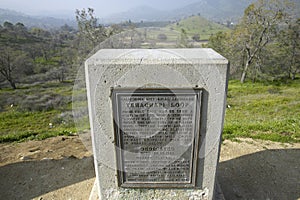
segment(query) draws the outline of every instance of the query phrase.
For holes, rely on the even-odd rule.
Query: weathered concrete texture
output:
[[[215,191],[215,181],[216,169],[218,161],[220,140],[223,122],[227,84],[228,61],[211,49],[164,49],[148,50],[142,49],[112,50],[101,50],[91,57],[86,62],[86,75],[89,105],[89,110],[95,162],[96,174],[99,184],[98,191],[102,200],[111,199],[212,199]],[[198,163],[196,186],[200,189],[195,190],[187,189],[153,189],[149,190],[145,189],[126,189],[117,187],[116,166],[116,156],[114,142],[113,119],[112,112],[111,89],[115,87],[128,88],[203,88],[200,136],[201,134],[200,148],[198,152]]]
[[[187,190],[190,192],[183,191],[185,192],[183,194],[182,191],[178,191],[166,190],[165,192],[161,192],[155,193],[154,190],[150,190],[146,193],[150,195],[149,196],[148,198],[147,195],[143,195],[143,197],[148,199],[163,200],[184,199],[203,199],[207,198],[207,194],[206,196],[204,191]],[[140,200],[140,193],[144,193],[147,191],[143,190],[138,190],[134,189],[132,190],[126,189],[122,189],[119,191],[114,191],[114,189],[111,189],[107,194],[111,197],[109,198],[122,199],[135,199]],[[99,200],[99,197],[97,191],[98,184],[96,179],[94,185],[90,194],[89,200]],[[219,184],[217,183],[216,187],[215,200],[225,200],[225,198]],[[188,196],[186,195],[190,195],[190,197]]]

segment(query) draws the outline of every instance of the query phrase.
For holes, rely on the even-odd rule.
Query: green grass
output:
[[[208,40],[211,35],[216,33],[220,31],[226,31],[230,30],[226,27],[222,25],[206,20],[206,19],[199,16],[193,16],[186,19],[184,19],[180,21],[179,22],[168,26],[171,29],[173,29],[181,33],[181,29],[184,29],[187,33],[189,37],[193,37],[195,34],[199,34],[201,40]]]
[[[171,24],[164,27],[152,27],[138,28],[136,29],[143,38],[145,38],[141,46],[143,48],[151,48],[155,42],[155,48],[174,48],[178,47],[180,41],[182,29],[184,29],[186,33],[187,39],[189,46],[200,47],[208,40],[210,36],[218,32],[223,31],[231,31],[227,27],[207,20],[199,16],[193,16],[182,20],[177,23]],[[192,39],[196,34],[200,36],[200,40],[197,42]],[[161,39],[158,37],[161,33],[166,36],[166,39]]]
[[[243,84],[237,81],[229,81],[229,85],[227,99],[227,106],[223,135],[223,139],[227,139],[236,140],[242,137],[267,140],[281,142],[300,142],[300,79],[283,84],[279,83],[252,83],[248,82]],[[40,84],[29,86],[24,86],[17,90],[5,89],[0,89],[0,142],[26,141],[35,139],[39,140],[60,135],[72,135],[77,132],[71,113],[72,109],[72,104],[71,99],[73,82],[63,84],[52,82],[53,83]],[[63,97],[63,103],[60,103],[50,109],[40,110],[36,106],[37,110],[29,110],[20,103],[25,99],[34,106],[38,103],[42,104],[49,99],[43,97],[48,96]],[[78,90],[74,92],[78,99],[73,106],[80,108],[86,108],[85,96],[85,90]],[[76,125],[85,130],[89,128],[87,114],[84,112],[81,118],[76,120]],[[37,97],[28,100],[28,96],[32,96]]]
[[[299,79],[287,84],[246,83],[242,84],[237,81],[230,81],[229,84],[227,102],[228,106],[226,113],[223,135],[223,139],[234,139],[238,137],[247,137],[255,139],[260,139],[281,142],[300,142],[300,81]]]
[[[76,133],[76,128],[74,127],[74,123],[69,123],[71,122],[66,123],[59,119],[60,111],[54,110],[50,111],[34,112],[22,112],[12,109],[1,113],[0,118],[0,125],[1,129],[0,134],[0,142],[5,142],[20,141],[34,139],[44,139],[50,137],[61,135],[70,135]],[[52,124],[52,126],[49,125]]]
[[[51,82],[53,83],[48,83],[31,86],[21,86],[18,90],[6,89],[0,90],[0,142],[4,142],[21,141],[35,139],[44,139],[50,137],[61,135],[70,135],[77,132],[71,113],[72,109],[72,103],[71,99],[73,83],[59,83]]]

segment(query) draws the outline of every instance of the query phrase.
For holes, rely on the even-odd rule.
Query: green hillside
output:
[[[189,37],[193,37],[196,33],[200,35],[200,40],[208,40],[211,35],[216,33],[220,31],[229,31],[230,29],[225,26],[210,21],[200,16],[194,16],[187,18],[180,21],[171,25],[169,25],[169,28],[179,31],[183,30],[184,29]]]
[[[85,90],[72,90],[73,82],[67,82],[63,84],[53,82],[40,84],[30,87],[22,87],[17,90],[7,89],[0,90],[0,143],[15,141],[20,141],[36,139],[43,139],[54,136],[61,135],[72,135],[84,130],[89,129],[86,105]],[[227,107],[223,135],[223,139],[228,139],[235,140],[242,137],[275,141],[280,142],[300,142],[300,95],[299,91],[300,83],[300,78],[286,84],[274,83],[254,83],[248,82],[243,84],[235,80],[229,81],[229,85],[227,99]],[[81,121],[76,120],[80,125],[79,130],[76,129],[72,113],[72,94],[73,98],[73,108],[83,108]]]

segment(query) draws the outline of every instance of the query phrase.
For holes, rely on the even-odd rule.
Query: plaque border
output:
[[[117,174],[118,186],[125,188],[178,188],[176,189],[185,188],[196,188],[196,182],[198,174],[197,175],[199,146],[201,137],[201,132],[200,134],[201,126],[200,122],[201,120],[201,111],[202,103],[201,105],[203,90],[202,88],[153,88],[138,88],[140,89],[132,88],[123,88],[117,87],[115,88],[111,88],[111,95],[113,115],[113,119],[114,139],[116,147],[115,149],[116,153]],[[120,119],[118,113],[119,112],[117,95],[120,94],[134,93],[143,94],[149,94],[157,96],[163,96],[164,93],[170,93],[177,94],[196,94],[196,109],[195,118],[194,137],[194,141],[192,147],[192,157],[191,178],[190,183],[186,182],[176,182],[172,181],[168,182],[126,182],[124,178],[125,176],[124,174],[125,172],[118,169],[123,169],[123,156],[121,150],[122,143],[121,138],[120,130],[117,124],[118,124]],[[115,120],[119,120],[116,124]]]

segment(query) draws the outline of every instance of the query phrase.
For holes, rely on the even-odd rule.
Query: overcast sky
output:
[[[65,12],[67,14],[74,13],[76,9],[79,9],[91,7],[95,9],[96,17],[104,17],[109,15],[115,13],[126,11],[131,8],[145,5],[150,6],[157,9],[164,10],[168,10],[180,7],[198,1],[196,0],[0,0],[0,8],[16,10],[22,12],[26,14],[34,15],[38,15],[58,12],[59,13]]]

